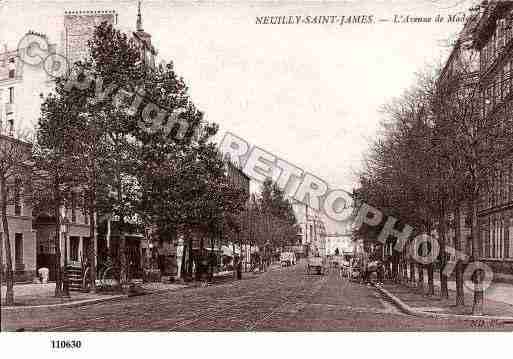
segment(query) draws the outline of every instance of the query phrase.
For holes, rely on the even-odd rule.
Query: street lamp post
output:
[[[69,223],[68,219],[64,216],[63,223],[64,229],[63,233],[64,239],[64,261],[63,282],[63,294],[62,292],[63,297],[69,298],[70,297],[69,290],[69,284],[67,272],[68,263],[67,259],[68,255],[68,247],[67,243],[68,239]]]

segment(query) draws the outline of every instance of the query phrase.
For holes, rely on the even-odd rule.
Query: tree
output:
[[[296,240],[297,226],[295,215],[290,201],[285,196],[285,192],[274,182],[268,177],[262,185],[259,201],[261,212],[265,219],[265,227],[268,233],[268,238],[273,247],[283,249],[284,246],[294,244]]]

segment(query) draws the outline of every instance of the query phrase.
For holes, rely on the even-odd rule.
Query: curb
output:
[[[375,287],[378,291],[389,299],[402,311],[407,314],[414,316],[427,318],[444,319],[455,319],[469,321],[469,320],[476,321],[489,321],[509,323],[513,323],[513,317],[487,316],[466,315],[443,313],[435,313],[418,310],[411,307],[405,303],[400,299],[385,289],[381,287]]]

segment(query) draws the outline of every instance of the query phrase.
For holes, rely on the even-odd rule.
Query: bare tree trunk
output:
[[[195,273],[195,280],[199,282],[202,278],[203,272],[203,259],[204,241],[204,237],[202,233],[200,240],[199,256],[197,257],[197,261]]]
[[[88,256],[89,261],[90,265],[89,269],[90,273],[90,287],[92,292],[96,294],[96,269],[97,247],[96,220],[94,207],[91,199],[91,202],[89,208],[89,213],[90,219],[89,223],[90,237],[90,244]]]
[[[418,278],[417,287],[419,292],[423,294],[424,294],[424,265],[420,263],[418,263]]]
[[[397,283],[398,281],[398,267],[399,269],[398,263],[399,259],[398,254],[396,251],[392,251],[392,273],[393,281]]]
[[[428,286],[427,295],[432,297],[435,293],[434,284],[434,265],[432,261],[426,266],[427,271],[428,281]],[[432,256],[434,249],[433,247],[429,248],[427,248],[428,244],[426,243],[425,253],[427,256],[428,252],[431,257],[433,257]],[[431,226],[429,223],[427,232],[431,237]]]
[[[445,267],[447,263],[447,255],[445,249],[446,238],[445,237],[446,228],[445,221],[445,214],[443,210],[439,218],[439,226],[438,233],[439,231],[440,261],[439,273],[440,277],[440,296],[443,298],[449,298],[448,285],[448,279],[444,272]]]
[[[188,249],[188,253],[187,270],[187,276],[191,281],[193,278],[193,261],[192,256],[193,252],[192,250],[193,242],[193,238],[189,230],[186,231],[188,237],[187,240]]]
[[[126,237],[124,231],[124,220],[120,217],[119,226],[119,243],[118,254],[120,269],[119,277],[120,284],[122,287],[128,283],[128,272],[126,246]]]
[[[412,285],[415,285],[416,280],[415,265],[414,261],[412,259],[410,262],[410,281]]]
[[[402,255],[402,280],[404,284],[407,284],[408,282],[408,264],[407,255],[405,251],[406,250],[403,250]]]
[[[3,256],[3,228],[1,233],[0,231],[0,287],[3,283],[4,277],[3,271],[4,273]]]
[[[14,277],[12,263],[12,259],[11,246],[10,242],[8,221],[7,216],[7,209],[8,193],[6,185],[6,178],[2,176],[0,185],[1,189],[1,197],[2,219],[3,235],[5,238],[5,242],[6,272],[6,295],[5,304],[9,306],[14,305],[14,292],[13,288],[14,284]]]
[[[464,306],[463,275],[463,263],[456,257],[456,265],[455,269],[456,281],[456,306],[460,307]],[[461,252],[461,227],[460,223],[461,211],[459,203],[455,209],[455,248],[458,253]]]
[[[428,291],[427,295],[432,296],[435,294],[434,283],[434,265],[433,263],[429,263],[427,266],[428,282]]]
[[[403,268],[404,262],[403,264],[402,251],[400,254],[399,251],[397,255],[398,257],[398,283],[402,283],[403,281],[403,275],[404,273]]]
[[[232,246],[233,264],[233,275],[235,280],[236,278],[236,266],[237,264],[235,260],[236,259],[235,248],[235,242],[232,237]]]
[[[240,232],[237,233],[238,237],[238,241],[240,250],[239,262],[240,260],[239,266],[237,269],[238,274],[237,275],[237,279],[242,279],[243,263],[243,253],[242,240],[240,234]]]
[[[479,268],[474,274],[474,296],[473,307],[472,311],[473,315],[483,315],[484,296],[484,292],[482,286],[484,274],[483,270]],[[477,195],[475,195],[471,203],[471,207],[472,225],[471,229],[472,241],[472,262],[477,262],[479,259],[478,247],[479,245],[479,236],[477,218],[477,214],[478,204]]]
[[[211,283],[213,280],[214,265],[215,247],[215,232],[211,230],[210,235],[210,244],[211,252],[208,257],[209,273],[208,272],[209,280]]]
[[[61,221],[60,204],[59,195],[55,193],[56,197],[56,203],[54,211],[55,219],[56,223],[55,232],[55,246],[56,250],[55,257],[55,274],[56,278],[55,293],[54,292],[55,297],[62,297],[62,289],[63,284],[62,282],[63,274],[62,276],[61,255],[61,240],[60,242],[61,234]]]

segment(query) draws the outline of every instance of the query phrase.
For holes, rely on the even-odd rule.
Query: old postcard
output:
[[[472,0],[212,1],[115,0],[109,1],[5,1],[0,1],[0,213],[1,332],[58,332],[45,343],[52,351],[80,351],[85,345],[81,336],[58,335],[71,332],[283,332],[512,331],[513,322],[513,2]],[[1,333],[1,339],[26,334]]]

